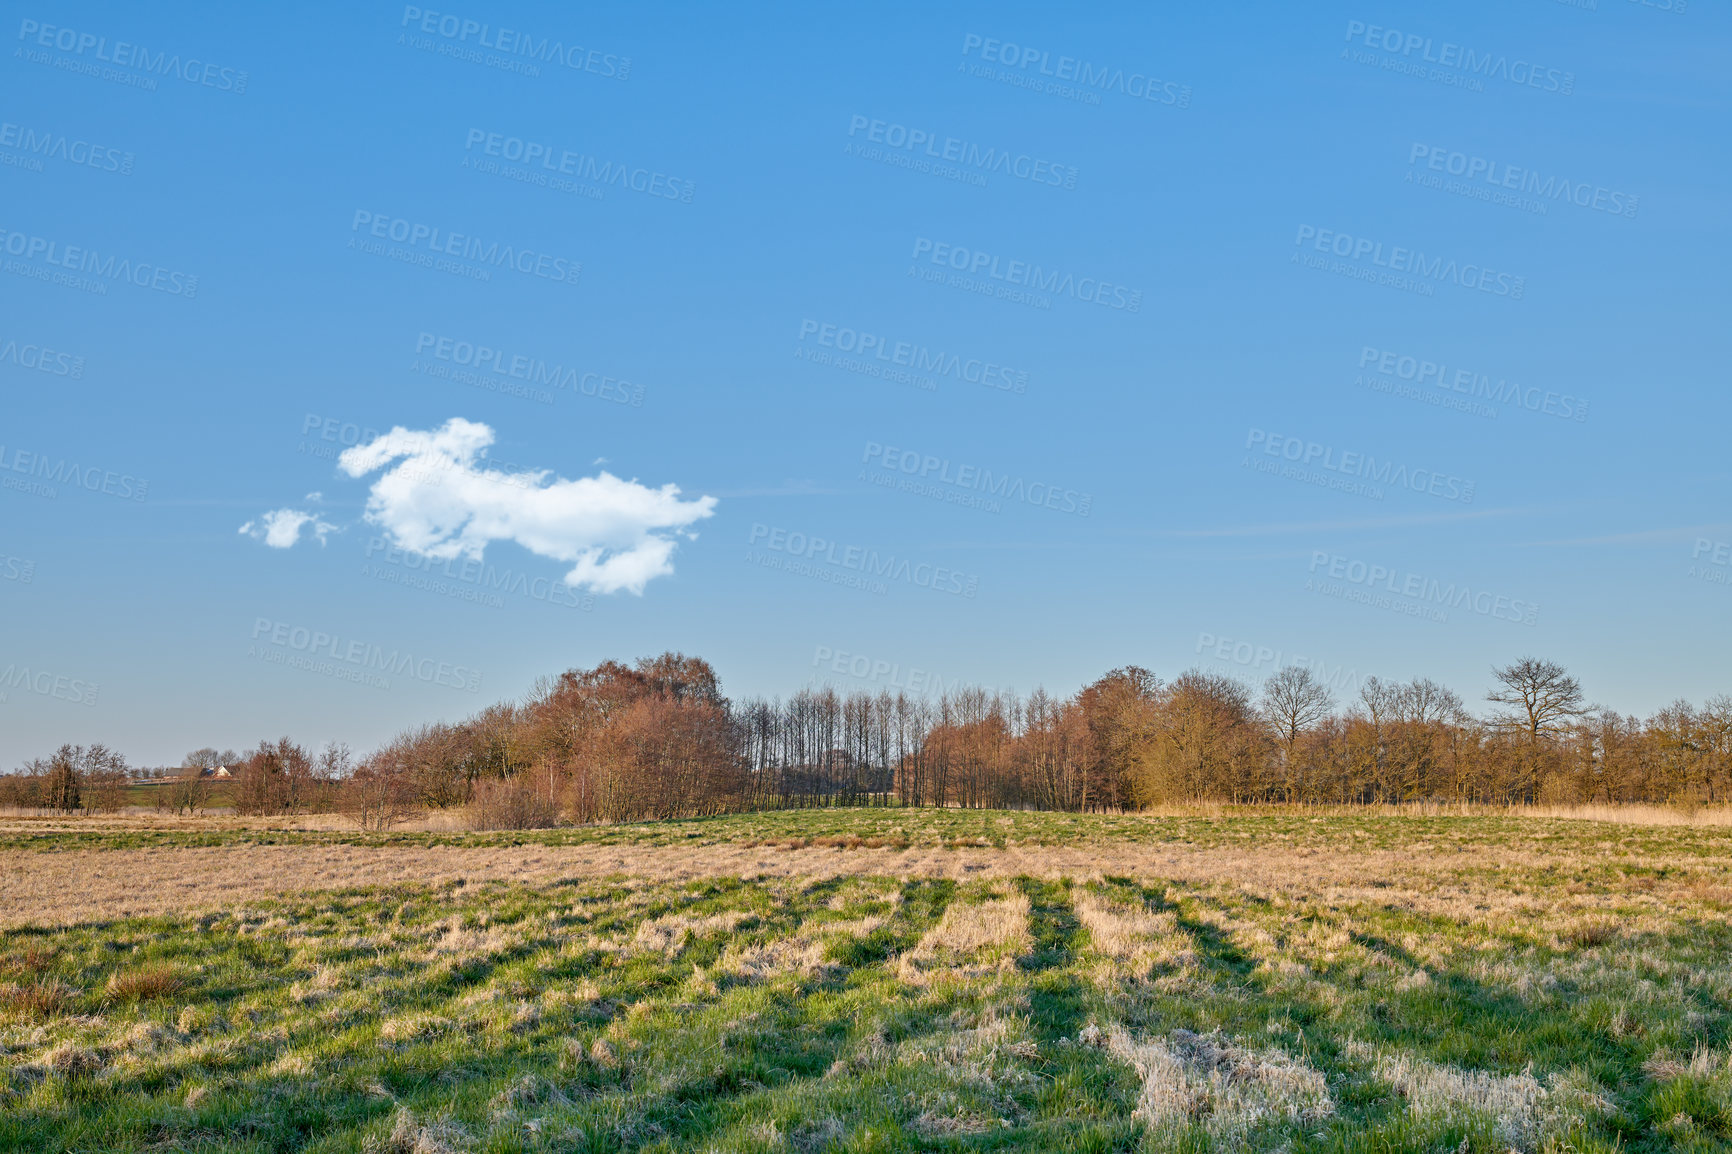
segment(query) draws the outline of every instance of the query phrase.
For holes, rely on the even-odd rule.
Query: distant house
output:
[[[212,768],[206,768],[200,772],[200,778],[222,780],[231,779],[233,776],[226,766],[219,766]]]

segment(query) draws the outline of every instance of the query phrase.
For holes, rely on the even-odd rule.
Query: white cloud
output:
[[[626,590],[639,595],[647,581],[670,574],[678,536],[693,537],[688,527],[712,514],[717,500],[708,496],[686,501],[673,483],[653,488],[606,473],[574,480],[553,477],[546,469],[511,473],[490,469],[482,453],[495,440],[492,428],[456,417],[438,429],[420,432],[397,427],[370,442],[345,449],[337,463],[351,478],[385,470],[372,484],[365,515],[368,522],[384,529],[395,545],[436,559],[481,558],[488,542],[510,540],[539,555],[572,564],[566,583],[604,593]]]
[[[325,522],[312,513],[289,508],[282,508],[265,513],[257,522],[249,521],[240,527],[239,532],[262,541],[269,547],[283,549],[291,548],[300,538],[302,529],[309,526],[321,545],[325,544],[326,538],[330,532],[338,530],[338,526]]]

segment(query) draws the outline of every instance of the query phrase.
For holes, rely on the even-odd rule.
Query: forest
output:
[[[628,664],[611,661],[544,679],[521,701],[496,704],[461,722],[428,724],[404,733],[356,762],[338,745],[315,756],[285,737],[238,759],[227,799],[239,813],[345,811],[364,827],[383,828],[426,810],[468,806],[482,827],[511,828],[831,805],[886,805],[1114,812],[1187,803],[1339,805],[1432,802],[1496,805],[1626,803],[1715,804],[1732,791],[1732,697],[1721,695],[1701,706],[1679,701],[1642,720],[1589,702],[1577,680],[1558,664],[1528,656],[1495,670],[1478,711],[1454,691],[1422,677],[1402,684],[1367,678],[1355,699],[1340,701],[1309,669],[1289,665],[1258,686],[1195,669],[1167,681],[1136,665],[1113,670],[1069,697],[960,688],[932,697],[808,688],[785,699],[729,700],[710,664],[699,658],[669,653]],[[67,746],[0,779],[0,805],[76,810],[115,808],[125,759],[101,746]],[[158,808],[192,810],[210,803],[208,749],[154,791]]]

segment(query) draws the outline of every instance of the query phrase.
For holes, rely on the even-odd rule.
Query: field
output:
[[[509,834],[428,831],[382,834],[209,819],[0,821],[0,1150],[457,1152],[587,1150],[849,1151],[938,1150],[1646,1151],[1732,1149],[1732,830],[1703,821],[1609,821],[1526,815],[1248,811],[1135,816],[837,809]]]

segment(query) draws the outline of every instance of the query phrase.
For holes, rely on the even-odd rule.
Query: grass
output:
[[[240,845],[460,846],[777,846],[834,848],[927,846],[949,848],[1123,844],[1216,845],[1273,840],[1290,845],[1335,845],[1350,837],[1363,848],[1387,848],[1419,842],[1467,848],[1486,843],[1576,847],[1587,843],[1635,848],[1723,844],[1732,833],[1725,809],[1686,811],[1637,806],[1550,810],[1537,808],[1456,813],[1436,809],[1386,810],[1363,807],[1317,810],[1276,807],[1221,807],[1165,813],[1090,814],[872,806],[781,810],[688,819],[495,832],[401,829],[382,833],[358,830],[335,815],[269,819],[218,817],[177,818],[154,815],[49,817],[0,814],[0,850],[192,848]]]
[[[823,810],[581,831],[502,843],[595,858],[599,845],[638,845],[647,855],[612,873],[329,886],[141,917],[43,913],[0,938],[0,1150],[493,1152],[516,1151],[1286,1150],[1323,1152],[1709,1150],[1732,1149],[1732,895],[1727,835],[1714,829],[1485,817],[1266,814],[1136,817]],[[216,863],[260,852],[255,830],[213,845],[111,843],[14,841],[0,862],[16,878],[64,853],[106,874],[156,868],[184,850]],[[436,843],[477,860],[502,844],[406,833],[366,845],[414,856]],[[670,881],[657,862],[712,861],[711,875]]]

